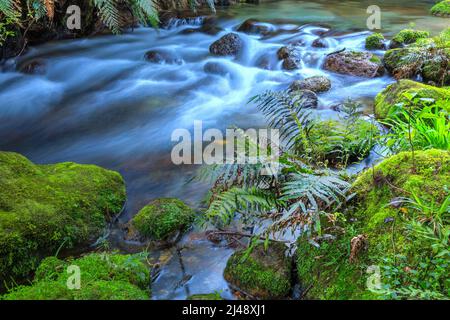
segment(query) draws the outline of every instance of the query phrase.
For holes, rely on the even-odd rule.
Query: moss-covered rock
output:
[[[220,295],[219,293],[211,293],[209,294],[198,294],[192,295],[187,298],[187,300],[204,300],[208,301],[219,300],[224,300]]]
[[[36,272],[35,278],[31,286],[21,286],[14,289],[1,298],[5,300],[140,300],[149,299],[150,272],[142,257],[138,255],[100,254],[91,254],[78,259],[65,261],[52,257],[44,259]],[[73,274],[67,270],[69,266],[78,266],[80,271],[80,289],[69,289],[67,284]]]
[[[447,17],[449,17],[450,15],[450,0],[443,0],[443,1],[436,3],[431,9],[431,13],[436,16]]]
[[[426,31],[417,30],[409,29],[406,29],[402,30],[393,37],[391,42],[390,44],[390,48],[398,48],[402,47],[406,45],[415,43],[416,41],[420,39],[427,38],[430,36],[430,33]]]
[[[301,148],[300,153],[308,153],[317,163],[321,162],[334,166],[344,166],[351,163],[359,161],[367,156],[375,143],[375,139],[379,133],[378,129],[374,124],[359,118],[356,122],[346,124],[341,121],[331,120],[321,121],[315,122],[311,130],[306,133],[307,137],[304,144],[298,146]]]
[[[385,39],[383,35],[379,33],[374,33],[372,34],[366,38],[365,43],[365,48],[369,50],[375,50],[384,49],[385,47],[385,42],[384,44]]]
[[[450,98],[450,91],[444,88],[440,88],[423,84],[421,83],[404,79],[390,85],[376,96],[375,101],[375,113],[378,119],[385,119],[393,109],[394,106],[403,101],[403,94],[408,93],[416,93],[419,98],[431,98],[437,100],[446,98]]]
[[[63,163],[51,165],[36,165],[17,153],[0,152],[0,281],[9,280],[26,276],[37,267],[43,256],[54,254],[60,246],[65,249],[89,243],[101,235],[108,219],[121,211],[125,199],[125,188],[123,179],[117,172],[109,171],[93,165],[81,165],[73,163]]]
[[[264,244],[259,244],[253,247],[250,254],[245,250],[235,252],[228,261],[224,274],[224,278],[232,285],[250,295],[254,297],[265,299],[281,299],[289,294],[291,287],[291,263],[290,259],[286,257],[285,252],[287,248],[283,243],[270,243],[266,251]]]
[[[405,209],[390,205],[393,200],[417,194],[425,201],[434,200],[438,204],[449,194],[443,186],[450,186],[450,152],[438,150],[415,151],[414,164],[411,152],[404,152],[387,159],[373,169],[369,169],[361,174],[353,185],[352,190],[356,195],[353,208],[347,212],[347,221],[343,227],[334,230],[335,240],[321,242],[319,248],[311,246],[307,241],[300,241],[297,253],[297,269],[300,280],[304,286],[311,286],[307,298],[318,299],[373,299],[381,297],[367,288],[367,280],[370,275],[367,271],[369,266],[378,266],[383,263],[384,258],[401,255],[409,262],[411,271],[417,267],[425,256],[430,256],[430,247],[422,248],[411,240],[407,230],[400,222]],[[353,247],[350,243],[365,238],[364,244],[356,257],[351,259]]]
[[[180,200],[171,198],[162,198],[152,202],[141,210],[131,221],[131,227],[137,231],[140,237],[147,240],[162,241],[166,240],[175,234],[186,230],[192,222],[194,218],[195,212]]]
[[[444,86],[450,84],[450,73],[449,69],[450,61],[450,51],[438,50],[432,49],[433,45],[430,46],[430,50],[425,48],[426,44],[422,43],[410,47],[393,49],[387,51],[384,56],[383,61],[387,70],[397,79],[413,78],[420,75],[425,83],[430,83],[434,85]],[[421,58],[415,63],[410,63],[410,58],[415,56],[420,56]],[[427,41],[434,41],[431,39],[427,39]]]

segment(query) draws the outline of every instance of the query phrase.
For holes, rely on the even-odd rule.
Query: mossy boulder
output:
[[[386,119],[393,110],[395,105],[402,102],[404,93],[412,94],[416,93],[419,98],[429,98],[437,100],[441,99],[450,98],[450,91],[444,88],[440,88],[409,80],[404,79],[390,85],[376,96],[375,101],[375,113],[378,119]]]
[[[383,35],[379,33],[374,33],[372,34],[366,38],[365,43],[365,48],[369,50],[377,50],[384,49],[385,47],[385,42],[384,44],[385,39]]]
[[[187,298],[187,300],[203,300],[207,301],[220,300],[224,300],[220,295],[219,293],[211,293],[209,294],[198,294],[192,295]]]
[[[237,251],[229,258],[224,273],[224,278],[233,286],[256,298],[267,299],[280,299],[286,297],[289,293],[291,289],[291,261],[285,254],[287,248],[283,243],[269,243],[267,250],[263,244],[259,244],[252,248],[250,253],[246,250]]]
[[[39,265],[40,260],[44,257],[55,253],[58,248],[68,249],[87,244],[93,241],[101,235],[106,225],[107,220],[120,212],[126,198],[124,181],[119,173],[111,171],[92,165],[82,165],[74,163],[62,163],[50,165],[36,165],[19,154],[7,152],[0,152],[0,278],[1,282],[25,277]]]
[[[164,198],[155,200],[145,207],[131,220],[130,227],[131,231],[137,231],[138,235],[142,240],[159,241],[166,241],[175,235],[184,231],[190,226],[194,219],[195,214],[194,210],[178,199],[170,198]]]
[[[434,85],[450,85],[450,73],[449,69],[450,61],[450,52],[440,51],[426,50],[427,54],[426,55],[422,54],[426,58],[421,60],[418,64],[412,64],[408,62],[409,60],[408,56],[418,55],[422,50],[420,44],[405,48],[400,48],[388,50],[383,57],[383,61],[386,68],[396,79],[414,78],[418,75],[422,76],[424,82],[433,84]]]
[[[140,255],[122,255],[118,254],[94,253],[78,259],[65,261],[52,257],[44,259],[37,270],[33,283],[29,286],[21,286],[4,295],[1,299],[8,300],[144,300],[150,298],[150,275],[148,267]],[[70,278],[74,273],[67,268],[74,265],[80,269],[80,288],[69,289],[67,282],[72,283]]]
[[[310,287],[307,297],[311,299],[377,299],[383,297],[367,288],[367,282],[371,274],[367,272],[369,267],[383,264],[385,258],[401,255],[409,261],[411,270],[418,268],[421,260],[430,255],[430,246],[423,247],[411,240],[409,231],[400,222],[405,209],[391,204],[400,197],[406,197],[416,194],[426,201],[434,201],[439,204],[448,194],[444,186],[450,186],[450,152],[439,150],[429,150],[425,151],[416,151],[413,160],[411,152],[404,152],[387,159],[375,167],[360,174],[351,189],[356,193],[353,205],[346,214],[346,223],[327,229],[335,236],[334,240],[320,242],[320,247],[314,247],[306,241],[299,241],[297,255],[297,268],[299,278],[303,286]],[[353,246],[360,239],[365,239],[357,255],[352,258]]]
[[[435,4],[431,9],[431,14],[442,17],[450,17],[450,0],[445,0]]]
[[[344,166],[351,163],[359,161],[366,157],[374,145],[379,132],[378,128],[373,124],[362,119],[359,119],[354,122],[345,124],[341,121],[333,120],[328,120],[315,122],[311,129],[306,133],[307,137],[305,145],[300,145],[301,150],[299,152],[308,154],[317,162],[327,163],[332,166]]]
[[[400,48],[405,46],[406,45],[412,44],[416,42],[417,40],[426,38],[430,37],[430,33],[427,31],[416,30],[410,29],[404,29],[397,33],[392,39],[390,44],[390,48]]]

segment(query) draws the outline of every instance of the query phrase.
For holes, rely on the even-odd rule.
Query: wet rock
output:
[[[324,65],[324,69],[342,74],[371,78],[381,76],[384,74],[384,67],[380,59],[375,55],[368,52],[346,51],[341,51],[343,52],[334,53],[327,56]]]
[[[268,299],[281,299],[285,297],[289,294],[291,287],[291,260],[284,255],[287,248],[283,243],[270,243],[266,251],[263,244],[259,244],[254,247],[247,257],[246,250],[236,251],[230,258],[227,263],[224,273],[224,278],[233,286],[247,294],[255,298]]]
[[[323,76],[312,76],[314,77],[310,77],[303,80],[297,80],[292,83],[290,87],[290,89],[295,91],[302,90],[309,90],[316,93],[325,92],[331,89],[331,82],[327,77]]]
[[[152,51],[148,51],[145,55],[145,59],[148,61],[152,63],[161,64],[182,64],[182,59],[178,57],[174,54],[170,52],[158,50],[150,50]]]
[[[240,36],[235,33],[229,33],[221,38],[215,42],[210,46],[210,50],[211,54],[221,56],[236,56],[242,51],[244,43]]]
[[[302,106],[305,108],[317,108],[318,106],[318,99],[317,94],[310,90],[291,90],[291,94],[298,96],[300,96],[302,100]]]
[[[293,45],[289,45],[283,47],[278,50],[277,55],[279,60],[283,60],[283,68],[288,70],[292,70],[300,68],[301,64],[301,58],[300,51],[298,47],[298,46]]]
[[[319,48],[327,48],[328,46],[328,45],[324,39],[322,38],[317,38],[317,39],[313,41],[312,46],[312,47]]]
[[[41,75],[45,74],[46,70],[46,64],[43,60],[37,59],[36,60],[32,60],[25,63],[19,67],[19,72],[20,72],[31,75]]]
[[[271,30],[270,25],[266,24],[268,23],[263,23],[255,19],[248,19],[239,27],[237,31],[249,34],[254,34],[265,35],[269,34]]]

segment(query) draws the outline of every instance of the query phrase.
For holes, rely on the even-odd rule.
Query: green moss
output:
[[[433,15],[445,17],[446,16],[450,16],[450,0],[445,0],[436,4],[431,8],[431,12]]]
[[[209,294],[198,294],[192,295],[187,298],[187,300],[205,300],[209,301],[218,300],[224,300],[220,295],[219,293],[211,293]]]
[[[402,208],[395,208],[389,205],[394,198],[410,196],[411,192],[420,195],[423,199],[434,200],[439,203],[447,194],[443,186],[450,186],[450,152],[438,150],[415,151],[415,166],[413,171],[412,153],[408,152],[401,153],[385,160],[373,169],[369,169],[361,174],[353,185],[352,192],[356,193],[354,207],[349,209],[347,213],[347,221],[343,225],[345,233],[335,231],[336,241],[322,241],[320,248],[315,248],[306,242],[300,240],[297,253],[297,267],[299,278],[304,286],[312,285],[308,297],[315,299],[371,299],[382,298],[367,289],[366,282],[369,275],[366,271],[369,266],[382,264],[385,257],[391,257],[395,255],[404,255],[411,263],[411,268],[415,268],[414,263],[420,263],[420,256],[421,252],[414,242],[411,242],[405,229],[398,221]],[[357,258],[356,262],[350,263],[351,239],[358,235],[365,235],[367,239],[367,251],[361,251]]]
[[[50,257],[43,260],[36,273],[36,276],[31,286],[20,286],[2,297],[2,299],[9,300],[119,300],[124,300],[149,299],[150,274],[141,256],[135,255],[101,254],[90,254],[79,259],[66,261],[60,260],[54,257]],[[78,266],[81,272],[81,288],[73,290],[68,289],[67,282],[72,274],[67,272],[67,267],[71,265]]]
[[[316,122],[312,128],[307,134],[308,138],[308,145],[298,152],[307,152],[317,162],[326,162],[334,166],[338,166],[359,161],[366,157],[375,143],[375,138],[379,132],[378,128],[369,122],[359,118],[356,122],[350,123],[347,128],[344,123],[339,121],[331,120]]]
[[[373,50],[382,49],[385,47],[384,42],[385,39],[383,35],[379,33],[374,33],[372,34],[366,38],[365,43],[365,48],[369,50]]]
[[[184,230],[192,223],[194,216],[194,211],[180,200],[168,198],[166,199],[157,199],[145,207],[135,216],[131,222],[133,227],[144,237],[153,240],[164,240],[176,232]]]
[[[393,37],[392,42],[399,45],[405,45],[415,43],[417,40],[430,37],[430,33],[426,31],[415,30],[411,29],[405,29],[403,30],[402,30]]]
[[[423,84],[418,82],[404,79],[390,85],[375,97],[375,113],[378,119],[385,119],[393,109],[394,105],[402,102],[404,93],[416,93],[419,98],[431,98],[437,100],[450,97],[450,91],[444,88],[440,88]]]
[[[291,261],[285,256],[286,246],[281,243],[271,243],[267,249],[264,248],[264,244],[259,244],[254,247],[250,254],[245,250],[235,252],[228,261],[224,274],[225,279],[233,285],[243,291],[255,297],[266,299],[279,299],[285,297],[289,294],[291,287]]]
[[[122,177],[118,173],[90,165],[81,165],[73,163],[63,163],[51,165],[36,165],[17,153],[0,152],[0,281],[27,276],[39,264],[41,257],[55,253],[62,244],[64,248],[72,248],[78,245],[89,243],[100,236],[106,224],[107,219],[120,212],[125,199],[125,187]]]

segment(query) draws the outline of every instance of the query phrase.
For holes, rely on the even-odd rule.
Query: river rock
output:
[[[219,56],[237,56],[242,50],[244,45],[243,41],[239,35],[235,33],[229,33],[213,43],[210,47],[211,54]]]
[[[303,80],[297,80],[295,81],[291,84],[290,89],[294,91],[303,90],[309,90],[315,93],[325,92],[331,89],[331,82],[327,77],[323,76],[312,76],[314,77],[310,77]]]
[[[318,98],[315,92],[308,90],[304,89],[300,90],[290,88],[290,94],[294,96],[298,96],[302,98],[302,107],[307,108],[317,108],[318,106]]]
[[[293,45],[289,45],[283,47],[278,50],[277,55],[279,60],[283,60],[283,64],[282,65],[284,69],[288,70],[292,70],[300,68],[301,64],[301,58],[300,51],[298,47],[298,46]]]
[[[150,244],[156,247],[166,247],[175,243],[179,237],[191,224],[194,218],[195,212],[179,199],[169,198],[163,198],[155,200],[143,208],[127,225],[127,231],[126,240],[138,241]]]
[[[256,298],[267,299],[281,299],[285,297],[289,294],[291,287],[291,260],[285,254],[287,248],[284,244],[274,242],[269,244],[267,251],[263,244],[259,244],[254,247],[249,255],[246,254],[247,250],[236,251],[228,260],[224,273],[224,278],[234,287]]]
[[[19,67],[19,72],[20,72],[31,75],[41,75],[45,74],[46,70],[46,65],[44,61],[39,59],[35,59],[27,62],[23,64]]]
[[[248,19],[239,27],[237,31],[249,34],[254,34],[265,35],[269,34],[271,30],[269,25],[267,23],[263,23],[255,19]]]
[[[322,38],[317,38],[317,39],[313,41],[312,46],[312,47],[319,48],[327,48],[328,46],[328,45],[324,39]]]
[[[223,76],[229,73],[229,70],[225,64],[219,62],[211,61],[209,62],[208,62],[204,65],[204,69],[205,73],[219,75]]]
[[[173,53],[167,51],[157,50],[150,50],[152,51],[148,51],[145,55],[145,59],[150,62],[152,63],[161,64],[182,64],[182,59],[178,57]]]
[[[324,69],[342,74],[371,78],[381,76],[384,74],[384,67],[379,58],[373,54],[368,52],[346,51],[334,53],[327,56],[324,65]]]

